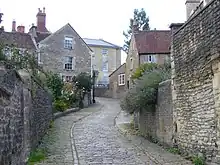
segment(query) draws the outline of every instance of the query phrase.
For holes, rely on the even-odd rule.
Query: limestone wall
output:
[[[173,36],[171,51],[172,81],[172,93],[174,106],[173,113],[174,123],[176,128],[174,134],[175,132],[174,140],[180,149],[193,154],[203,154],[208,159],[206,160],[220,163],[220,158],[218,161],[217,159],[220,152],[219,121],[220,119],[218,115],[220,111],[219,102],[219,88],[220,90],[219,73],[220,41],[220,26],[219,22],[220,18],[220,0],[214,0],[182,26]]]
[[[24,165],[30,152],[31,148],[35,147],[46,132],[52,118],[52,109],[51,98],[47,92],[43,89],[37,85],[36,92],[31,95],[30,84],[26,84],[23,78],[15,71],[5,70],[4,66],[0,65],[0,165]]]
[[[172,106],[171,85],[171,80],[167,80],[167,81],[160,83],[158,91],[157,103],[156,108],[155,110],[147,110],[143,109],[139,112],[140,113],[135,115],[135,120],[141,133],[148,137],[151,137],[163,144],[172,146],[173,125],[173,115]]]

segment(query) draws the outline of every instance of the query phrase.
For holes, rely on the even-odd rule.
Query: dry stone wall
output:
[[[171,51],[172,81],[172,94],[174,106],[173,111],[174,126],[176,127],[174,133],[174,141],[178,146],[182,150],[189,153],[203,155],[206,157],[208,162],[213,162],[220,164],[219,156],[220,152],[219,121],[220,121],[219,112],[219,88],[220,90],[219,81],[219,73],[220,41],[220,0],[213,0],[202,10],[184,24],[173,36]]]
[[[158,141],[162,144],[172,146],[173,125],[173,114],[172,105],[171,84],[171,80],[167,80],[159,84],[157,101],[156,108],[155,110],[147,110],[143,109],[137,114],[135,114],[135,122],[139,129],[142,134],[148,137],[150,137]]]
[[[37,85],[36,92],[31,95],[30,84],[26,84],[27,77],[20,76],[17,71],[12,71],[5,69],[3,65],[0,65],[0,165],[22,165],[26,164],[27,158],[29,154],[31,149],[36,147],[39,141],[43,136],[46,132],[52,118],[52,105],[50,96],[44,89]]]

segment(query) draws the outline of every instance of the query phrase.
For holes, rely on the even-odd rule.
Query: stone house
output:
[[[155,30],[141,31],[137,30],[137,29],[136,25],[133,25],[133,31],[132,29],[133,35],[132,33],[131,41],[128,53],[126,60],[126,84],[127,88],[129,88],[131,84],[131,80],[130,79],[133,73],[140,65],[141,64],[148,63],[152,63],[163,64],[167,62],[169,62],[170,54],[170,50],[171,34],[170,30]]]
[[[124,96],[126,90],[125,81],[125,75],[126,63],[125,63],[120,66],[113,72],[109,75],[109,81],[110,79],[109,87],[109,91],[111,92],[109,92],[112,98],[120,98]]]
[[[2,28],[0,28],[0,44],[3,43],[5,45],[4,52],[6,56],[10,56],[11,54],[11,47],[14,47],[21,50],[20,51],[21,55],[26,49],[29,53],[36,53],[37,49],[37,48],[32,39],[30,35],[29,34],[18,31],[14,32],[7,32]]]
[[[184,24],[172,24],[170,27],[172,32],[171,49],[171,59],[172,79],[171,83],[173,108],[173,141],[175,145],[177,145],[180,150],[195,155],[202,155],[206,158],[207,164],[220,164],[220,117],[219,119],[220,112],[219,99],[220,87],[219,83],[220,77],[220,64],[219,60],[220,54],[220,26],[219,22],[220,18],[220,0],[213,0],[209,1],[205,1],[196,4],[200,6],[194,6],[193,12]],[[187,4],[186,8],[189,13],[189,4]]]
[[[69,23],[54,33],[50,35],[38,43],[38,45],[40,52],[38,58],[40,64],[44,69],[61,75],[64,81],[71,81],[73,76],[81,72],[86,72],[90,73],[91,71],[91,53],[92,51],[84,41]]]
[[[37,18],[37,25],[32,25],[28,32],[37,48],[38,57],[38,61],[39,65],[43,67],[43,69],[47,71],[51,71],[60,75],[64,81],[71,81],[73,76],[81,72],[86,72],[91,73],[91,59],[92,51],[90,48],[79,35],[69,23],[68,23],[54,33],[49,32],[46,27],[46,17],[45,8],[43,8],[43,12],[40,8],[36,16]]]
[[[94,39],[84,38],[84,40],[94,52],[92,61],[92,65],[93,69],[98,71],[99,73],[98,77],[97,78],[97,82],[96,82],[98,86],[105,86],[109,84],[109,75],[118,68],[121,64],[121,47],[117,45],[113,44],[102,39]]]

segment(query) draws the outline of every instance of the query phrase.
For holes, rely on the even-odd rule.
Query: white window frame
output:
[[[119,74],[118,77],[118,85],[121,86],[125,85],[125,74]]]
[[[65,36],[64,41],[64,48],[67,49],[72,50],[73,48],[73,37],[71,37]]]
[[[73,70],[73,63],[74,57],[69,56],[65,56],[64,59],[64,66],[63,66],[65,70]],[[69,59],[66,58],[71,58],[72,60],[70,64]],[[66,67],[67,66],[69,67]],[[70,66],[71,66],[71,67],[70,68]]]

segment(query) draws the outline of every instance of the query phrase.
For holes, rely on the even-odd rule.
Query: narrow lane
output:
[[[73,131],[74,139],[78,156],[79,162],[80,165],[91,165],[89,164],[104,165],[110,164],[119,165],[156,165],[148,157],[137,149],[124,137],[119,133],[114,125],[114,119],[120,110],[119,103],[118,101],[110,99],[99,99],[99,102],[104,105],[101,111],[90,116],[76,123]]]

